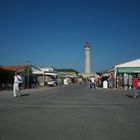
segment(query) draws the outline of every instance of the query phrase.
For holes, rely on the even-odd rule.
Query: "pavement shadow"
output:
[[[126,96],[132,98],[134,98],[134,95],[127,94]],[[140,95],[137,95],[137,99],[138,98]]]
[[[23,97],[24,96],[29,96],[31,94],[22,94],[21,96]]]
[[[126,94],[128,95],[125,96],[132,98],[134,97],[131,95]]]

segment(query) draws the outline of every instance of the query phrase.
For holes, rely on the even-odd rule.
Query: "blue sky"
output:
[[[89,41],[91,46],[91,72],[99,71],[110,68],[114,65],[120,63],[138,58],[140,58],[140,0],[0,0],[0,65],[8,65],[23,64],[27,63],[27,61],[36,66],[52,66],[58,68],[72,68],[82,72],[84,71],[84,46],[86,41]]]

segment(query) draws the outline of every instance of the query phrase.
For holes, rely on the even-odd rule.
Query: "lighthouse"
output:
[[[85,76],[88,77],[89,77],[91,73],[90,70],[90,46],[89,42],[86,42],[85,47]]]

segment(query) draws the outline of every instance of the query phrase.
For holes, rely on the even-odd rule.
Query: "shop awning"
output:
[[[119,73],[140,73],[140,67],[121,67],[117,68],[118,72]]]

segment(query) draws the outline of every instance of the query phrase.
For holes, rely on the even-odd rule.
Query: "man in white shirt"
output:
[[[90,86],[91,90],[93,87],[95,90],[95,79],[93,75],[90,79]]]
[[[19,90],[19,83],[22,83],[22,79],[18,72],[15,72],[14,78],[13,91],[13,96],[16,97],[18,92],[19,93],[21,97],[21,94]]]

